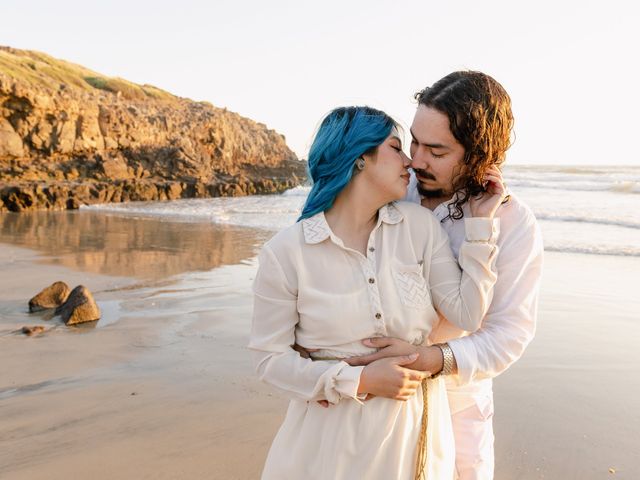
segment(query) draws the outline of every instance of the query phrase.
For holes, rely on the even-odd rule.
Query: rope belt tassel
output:
[[[416,469],[414,479],[417,480],[426,480],[425,468],[427,461],[427,437],[428,415],[428,394],[427,379],[424,379],[421,384],[423,397],[423,408],[420,433],[417,447],[416,458]]]

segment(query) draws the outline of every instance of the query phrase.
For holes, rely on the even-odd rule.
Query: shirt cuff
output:
[[[499,234],[500,228],[500,218],[495,218],[491,219],[487,217],[474,217],[468,218],[466,216],[464,220],[465,224],[465,237],[468,242],[486,242],[495,243]]]
[[[359,383],[361,374],[365,366],[353,367],[342,361],[343,368],[338,372],[334,378],[335,383],[334,386],[335,391],[339,394],[339,399],[344,398],[351,398],[359,403],[366,398],[366,395],[359,395],[358,392]],[[338,402],[330,402],[334,404]]]
[[[473,346],[466,336],[452,340],[448,340],[447,343],[453,352],[457,366],[457,375],[453,376],[458,386],[466,385],[472,381],[474,372],[473,365],[475,365],[476,352]]]

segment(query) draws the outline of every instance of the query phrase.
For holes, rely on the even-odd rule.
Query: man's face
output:
[[[432,198],[449,197],[453,194],[453,180],[463,160],[465,152],[463,147],[455,138],[451,132],[448,117],[439,111],[424,105],[419,105],[410,130],[412,137],[410,152],[412,160],[411,166],[415,172],[418,182],[418,192],[424,196]]]

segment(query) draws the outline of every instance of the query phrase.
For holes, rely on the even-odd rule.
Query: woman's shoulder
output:
[[[403,221],[403,226],[414,245],[418,245],[431,244],[434,240],[438,241],[442,236],[443,231],[440,222],[430,209],[415,203],[403,201],[399,201],[394,203],[395,208],[402,213]]]
[[[417,203],[406,201],[398,201],[393,203],[393,206],[401,212],[405,220],[407,220],[410,224],[415,223],[439,224],[438,220],[431,210]]]
[[[302,226],[302,222],[298,222],[279,231],[264,244],[265,247],[277,254],[280,253],[284,253],[300,246],[304,240],[304,236]]]

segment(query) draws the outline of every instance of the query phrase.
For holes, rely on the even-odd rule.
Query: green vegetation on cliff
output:
[[[120,78],[107,77],[79,65],[52,57],[40,52],[16,49],[0,45],[0,71],[15,79],[56,90],[62,85],[71,85],[87,91],[102,90],[120,94],[124,99],[142,100],[146,98],[160,99],[169,101],[178,99],[174,95],[151,85],[139,85]]]

